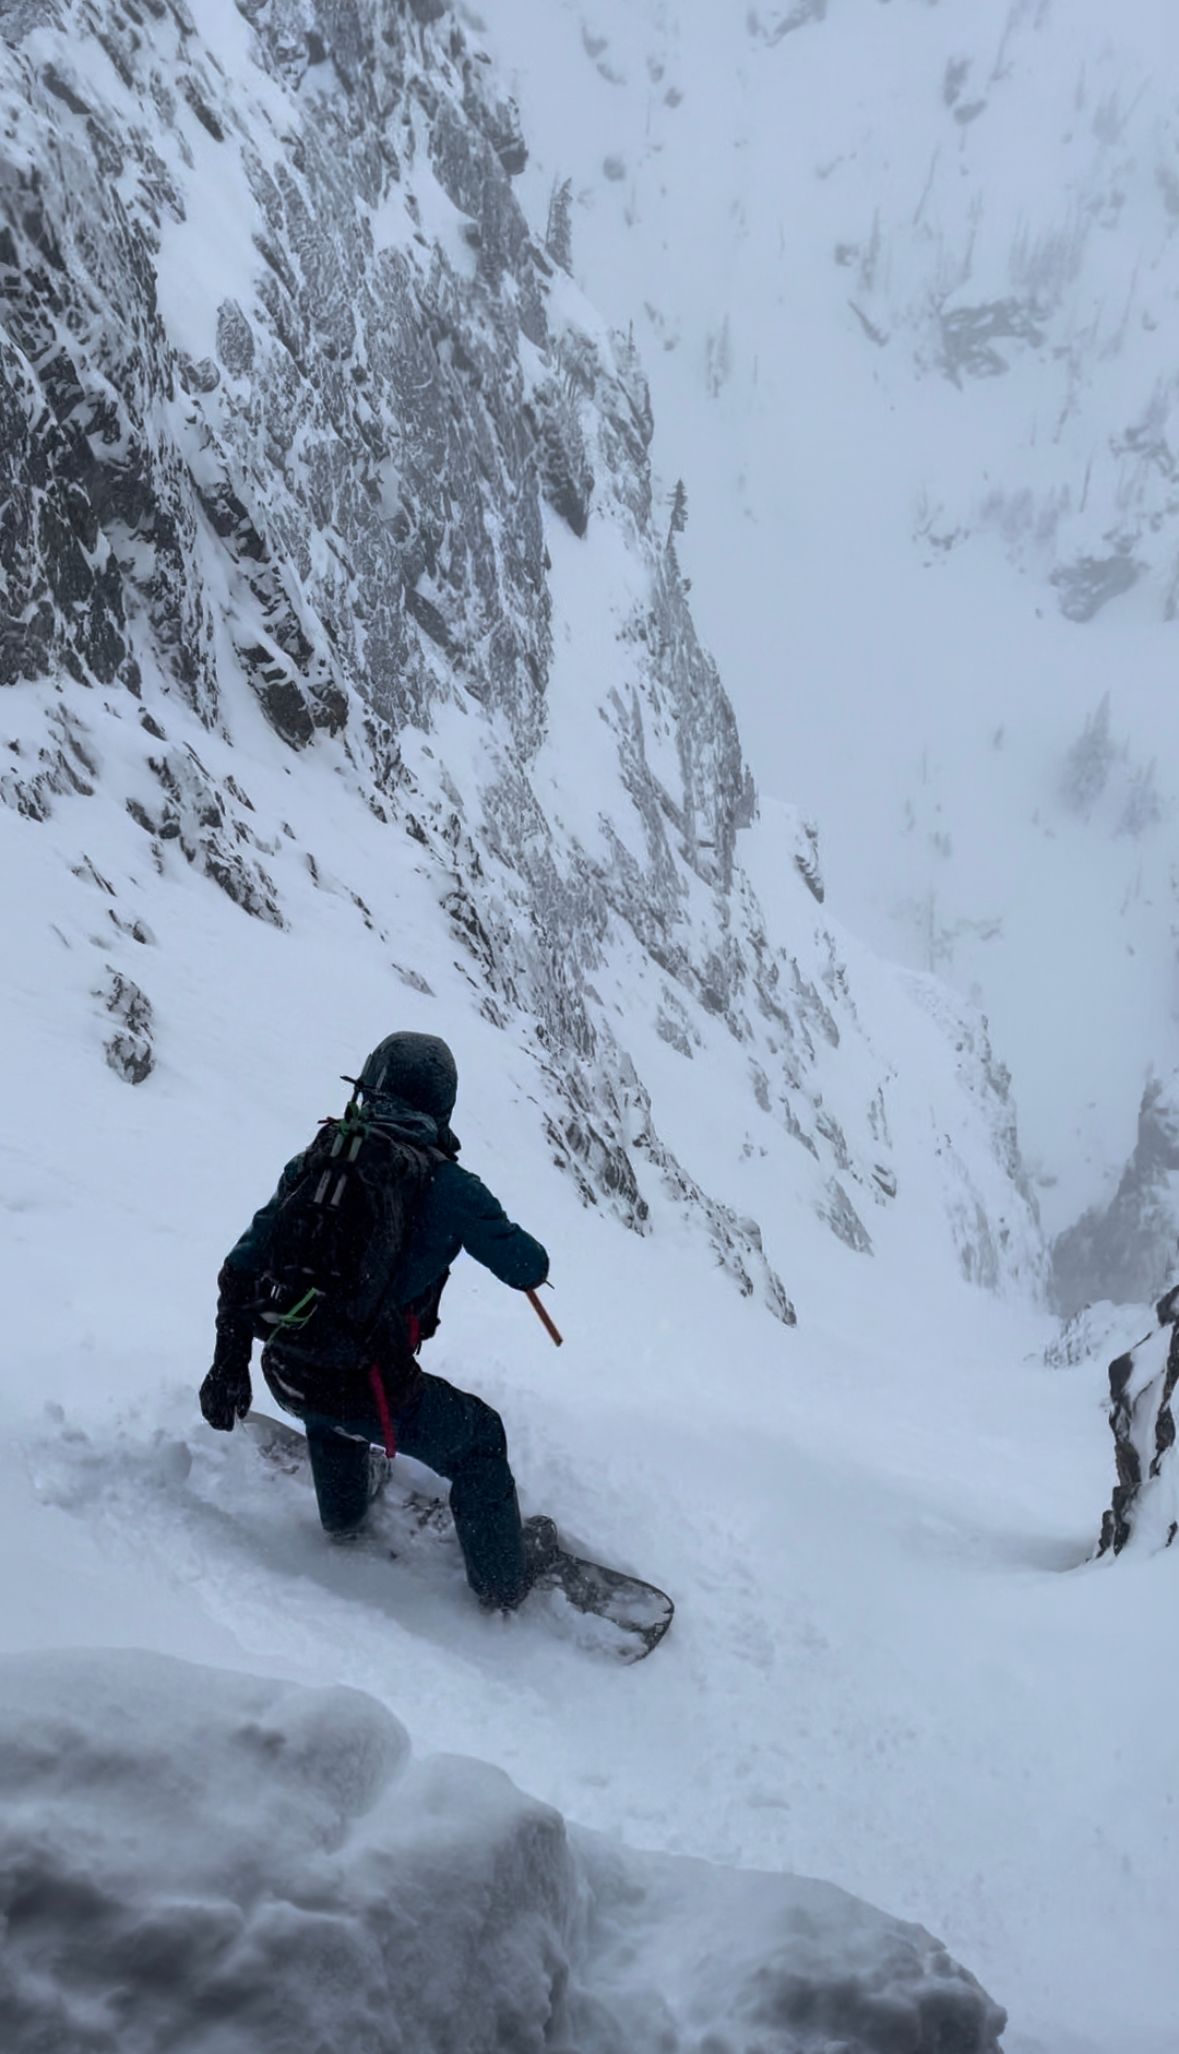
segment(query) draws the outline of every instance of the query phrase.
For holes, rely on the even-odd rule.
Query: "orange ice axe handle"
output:
[[[530,1288],[526,1294],[534,1309],[555,1345],[559,1346],[563,1344],[563,1337],[541,1302],[536,1290]]]

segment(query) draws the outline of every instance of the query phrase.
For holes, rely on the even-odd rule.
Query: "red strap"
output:
[[[370,1366],[369,1379],[381,1428],[385,1452],[390,1462],[396,1457],[397,1445],[393,1419],[378,1362]]]

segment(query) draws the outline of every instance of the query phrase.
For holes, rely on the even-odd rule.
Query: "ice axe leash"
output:
[[[552,1319],[541,1302],[538,1293],[535,1289],[527,1289],[526,1295],[553,1342],[557,1346],[563,1345],[563,1338]]]

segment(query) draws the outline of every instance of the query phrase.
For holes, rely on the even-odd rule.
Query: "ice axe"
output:
[[[535,1289],[527,1289],[526,1294],[535,1311],[555,1345],[559,1346],[563,1344],[563,1337],[543,1305]]]

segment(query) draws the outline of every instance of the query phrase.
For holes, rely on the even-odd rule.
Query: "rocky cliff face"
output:
[[[148,866],[166,880],[195,870],[249,918],[281,932],[294,924],[289,865],[350,905],[361,945],[387,947],[405,877],[426,875],[480,1010],[533,1052],[552,1152],[585,1196],[645,1232],[654,1195],[688,1209],[737,1283],[790,1322],[794,1310],[752,1223],[712,1196],[661,1138],[618,997],[688,1061],[719,1031],[745,1058],[751,1118],[788,1145],[789,1174],[850,1247],[871,1248],[871,1215],[897,1193],[887,1148],[887,1061],[871,1052],[837,945],[822,927],[781,938],[742,871],[738,843],[757,806],[729,701],[695,630],[666,515],[653,505],[648,390],[632,343],[606,331],[532,230],[512,191],[527,145],[485,55],[443,0],[238,0],[208,16],[177,0],[8,0],[2,7],[0,221],[0,571],[7,589],[0,666],[10,717],[0,792],[31,828],[71,808],[79,863],[108,899],[108,1060],[133,1083],[151,1072],[151,942],[133,862],[111,877],[85,853],[87,807],[126,809]],[[263,745],[299,779],[312,758],[389,834],[385,873],[329,877],[249,770]],[[1005,1120],[1001,1079],[972,1078],[984,1132]],[[1019,1267],[1036,1268],[1036,1226],[1014,1186]],[[1011,1267],[985,1220],[989,1283]]]
[[[1120,1304],[1152,1301],[1174,1273],[1179,1245],[1179,1075],[1178,1071],[1166,1079],[1152,1078],[1143,1091],[1135,1146],[1109,1205],[1093,1208],[1055,1242],[1052,1253],[1055,1297],[1066,1315],[1094,1301],[1107,1299]]]
[[[1174,1397],[1179,1378],[1179,1288],[1171,1288],[1156,1305],[1157,1330],[1109,1365],[1110,1425],[1114,1435],[1117,1477],[1110,1508],[1103,1517],[1098,1553],[1119,1553],[1131,1542],[1152,1552],[1170,1546],[1179,1532],[1179,1470],[1175,1456]]]

